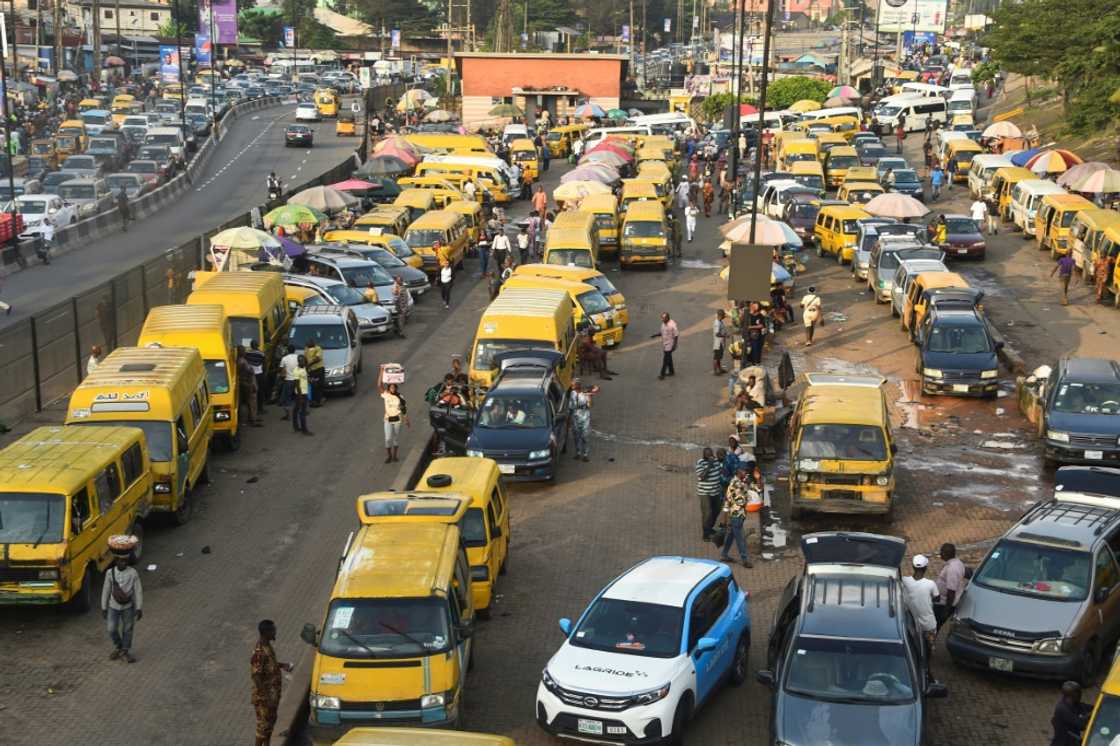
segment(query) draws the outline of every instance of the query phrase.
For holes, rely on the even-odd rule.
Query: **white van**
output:
[[[913,82],[903,83],[900,95],[913,94],[919,96],[932,98],[936,97],[947,98],[951,92],[950,88],[928,83]]]
[[[905,128],[906,132],[924,131],[934,120],[943,124],[947,123],[947,107],[944,99],[934,98],[918,97],[893,101],[882,104],[875,110],[874,117],[876,123],[881,127],[886,126],[890,131],[894,131],[903,117],[905,118]]]
[[[638,125],[619,127],[609,127],[593,129],[586,132],[583,138],[584,145],[583,152],[587,152],[598,144],[609,135],[653,135],[652,127],[648,125]]]
[[[178,127],[153,127],[148,129],[143,142],[144,145],[156,145],[169,147],[172,156],[178,159],[183,159],[185,155],[185,143],[182,132]]]
[[[697,131],[695,120],[684,112],[669,112],[663,113],[636,116],[630,120],[635,126],[648,126],[652,128],[654,135],[666,128],[685,134],[691,134]]]
[[[1012,188],[1010,200],[1010,210],[1012,217],[1012,222],[1023,231],[1026,236],[1035,236],[1035,216],[1044,196],[1052,194],[1065,194],[1065,190],[1052,181],[1041,179],[1028,179],[1016,183]]]
[[[1008,155],[996,154],[980,154],[973,157],[968,176],[968,181],[970,196],[974,199],[978,198],[988,200],[991,196],[991,182],[997,170],[1004,167],[1010,167],[1014,165]]]
[[[955,89],[969,87],[973,87],[972,68],[963,67],[958,69],[954,69],[949,80],[949,89]]]
[[[781,220],[786,205],[793,199],[793,195],[800,193],[815,194],[815,190],[791,179],[771,180],[767,185],[762,196],[762,204],[761,208],[764,214],[776,220]]]
[[[976,105],[976,88],[962,88],[953,91],[953,95],[949,97],[948,110],[950,119],[958,114],[971,114]]]
[[[769,111],[763,113],[763,121],[764,129],[768,131],[775,132],[783,131],[787,122],[794,121],[798,121],[798,117],[784,112]],[[745,115],[740,117],[740,129],[757,129],[759,117],[758,112],[753,114]]]
[[[502,142],[508,145],[515,139],[530,138],[527,126],[523,124],[506,124],[503,130]]]
[[[801,121],[812,121],[827,118],[842,116],[850,116],[858,119],[862,119],[862,108],[853,106],[839,107],[826,108],[803,113],[800,117]]]

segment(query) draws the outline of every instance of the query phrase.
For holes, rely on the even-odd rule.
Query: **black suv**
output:
[[[1113,360],[1093,358],[1062,357],[1046,377],[1025,382],[1037,398],[1039,431],[1045,446],[1044,457],[1048,463],[1095,464],[1120,465],[1120,364]]]
[[[918,348],[916,369],[922,383],[922,392],[928,394],[952,394],[966,396],[996,397],[999,371],[998,353],[1003,344],[993,339],[986,321],[975,306],[976,300],[975,292],[967,289],[939,289],[928,291],[923,297],[929,308],[913,335]]]
[[[772,689],[772,711],[769,744],[792,746],[827,743],[839,746],[916,746],[921,745],[926,699],[947,696],[947,688],[928,678],[928,667],[920,632],[907,605],[899,568],[907,547],[903,539],[866,533],[824,532],[805,535],[800,542],[806,565],[802,573],[789,581],[781,597],[768,642],[766,670],[757,671],[757,679]]]
[[[495,364],[501,371],[476,411],[433,405],[428,417],[450,451],[496,460],[504,477],[514,480],[553,480],[556,476],[560,454],[566,451],[569,425],[569,393],[558,377],[556,369],[563,361],[563,355],[557,351],[521,350],[495,355]]]

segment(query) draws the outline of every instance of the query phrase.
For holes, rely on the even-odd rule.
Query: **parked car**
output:
[[[85,178],[95,178],[100,176],[104,172],[104,168],[98,161],[94,155],[81,154],[83,155],[72,155],[66,158],[60,168]]]
[[[877,142],[865,142],[856,146],[861,165],[866,166],[876,166],[879,159],[888,155],[888,152],[885,146]]]
[[[153,160],[134,160],[127,165],[124,173],[140,175],[148,184],[150,188],[153,189],[161,185],[166,179],[166,167]]]
[[[329,244],[323,248],[336,253],[346,253],[376,262],[383,269],[394,278],[400,277],[404,285],[409,291],[414,299],[418,299],[432,287],[426,273],[419,269],[415,268],[396,256],[393,252],[383,246],[359,244],[348,245],[342,244]]]
[[[903,539],[866,533],[823,532],[804,535],[800,543],[805,562],[802,572],[791,579],[781,594],[768,640],[766,668],[758,671],[755,677],[772,691],[769,737],[755,742],[774,746],[820,744],[871,746],[918,746],[922,744],[928,699],[946,697],[947,687],[931,679],[923,639],[907,603],[899,568],[907,549]]]
[[[297,106],[295,116],[296,121],[309,121],[318,122],[322,119],[317,106],[312,102],[307,102],[301,101]]]
[[[362,353],[356,316],[348,307],[331,305],[310,305],[303,308],[291,322],[287,343],[302,351],[309,340],[315,339],[321,348],[325,370],[326,393],[340,391],[352,396],[356,392],[357,378],[362,369]]]
[[[41,189],[43,193],[59,194],[60,185],[64,182],[81,177],[79,173],[67,170],[59,170],[48,173],[43,179]]]
[[[1035,504],[993,545],[965,588],[949,624],[947,647],[954,662],[998,673],[1063,680],[1076,679],[1084,686],[1091,684],[1105,654],[1117,640],[1120,628],[1120,568],[1111,548],[1120,545],[1120,470],[1094,466],[1057,469],[1054,497]]]
[[[997,396],[999,369],[998,352],[1003,346],[993,338],[987,323],[976,307],[978,290],[972,289],[945,288],[926,291],[929,308],[914,335],[918,348],[916,371],[920,378],[923,393],[992,397]]]
[[[983,259],[986,254],[986,242],[981,230],[981,226],[968,215],[958,214],[949,214],[944,216],[947,229],[946,241],[940,246],[949,257]]]
[[[1037,424],[1038,432],[1044,443],[1044,458],[1048,464],[1071,463],[1120,465],[1120,363],[1107,359],[1065,356],[1051,368],[1045,366],[1023,381],[1020,404]]]
[[[387,309],[370,301],[359,291],[339,280],[311,276],[293,275],[284,275],[284,285],[312,290],[316,297],[304,300],[304,306],[322,304],[343,306],[353,311],[357,319],[361,338],[365,339],[384,335],[393,330],[391,315]]]
[[[891,171],[884,184],[889,191],[905,194],[920,201],[924,201],[924,187],[920,178],[915,170],[906,168],[902,168]]]
[[[714,560],[673,557],[652,557],[627,570],[601,591],[575,622],[566,618],[559,621],[565,640],[543,669],[536,697],[536,722],[549,734],[600,743],[683,744],[688,721],[726,684],[739,687],[747,678],[751,628],[748,594],[739,586],[728,567]]]

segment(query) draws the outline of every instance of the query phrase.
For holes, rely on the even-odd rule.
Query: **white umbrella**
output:
[[[755,234],[753,243],[757,245],[778,246],[784,245],[787,241],[786,233],[782,228],[782,224],[767,217],[759,215],[755,227]],[[751,232],[752,222],[749,213],[724,225],[719,229],[725,238],[734,244],[746,244],[751,243]]]
[[[929,208],[918,200],[905,194],[891,192],[878,195],[867,202],[863,209],[871,215],[899,219],[922,217],[930,212]]]
[[[292,196],[287,200],[287,204],[303,205],[327,213],[338,212],[361,202],[358,198],[348,193],[329,186],[318,186],[306,189]]]
[[[1009,121],[1000,121],[989,125],[981,134],[981,138],[1015,138],[1022,137],[1022,131],[1018,126]]]
[[[1069,188],[1073,188],[1073,184],[1082,181],[1093,174],[1102,171],[1110,170],[1108,164],[1097,161],[1090,161],[1072,166],[1059,176],[1056,181],[1057,185]]]

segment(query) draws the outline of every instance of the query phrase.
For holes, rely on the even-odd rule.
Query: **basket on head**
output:
[[[134,535],[119,534],[110,536],[108,540],[108,544],[111,551],[115,556],[122,557],[129,557],[135,549],[139,543],[138,537]]]

